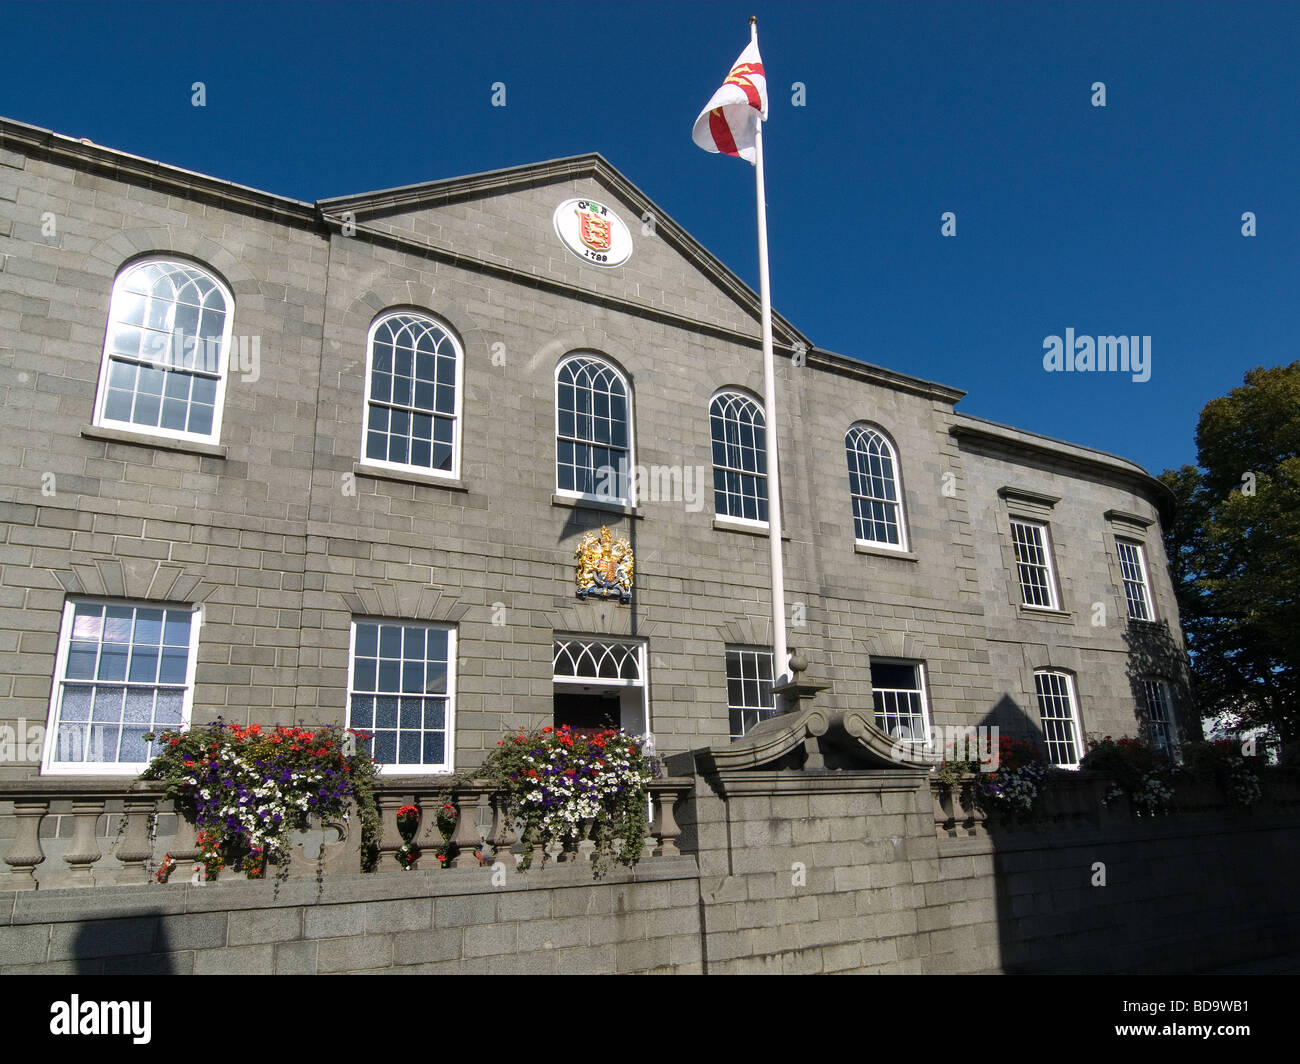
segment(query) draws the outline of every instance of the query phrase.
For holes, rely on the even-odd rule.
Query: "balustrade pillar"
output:
[[[194,866],[198,859],[201,851],[197,841],[197,830],[194,824],[190,823],[178,809],[176,815],[176,826],[172,844],[167,853],[176,861],[176,868],[171,881],[188,882],[194,874]]]
[[[595,817],[582,819],[580,832],[577,841],[575,859],[583,863],[589,863],[593,860],[596,848],[596,844],[593,837],[595,824]]]
[[[681,830],[674,817],[674,807],[678,796],[676,791],[664,789],[655,792],[656,808],[654,831],[659,843],[654,851],[654,856],[679,856],[680,852],[676,845],[676,840],[681,834]]]
[[[120,880],[124,883],[139,883],[148,881],[147,866],[152,853],[149,826],[156,807],[156,797],[152,795],[132,795],[124,798],[123,814],[126,824],[123,836],[115,854],[123,867]]]
[[[406,803],[401,795],[385,793],[377,796],[377,803],[379,807],[381,828],[377,843],[378,855],[376,872],[394,872],[402,870],[396,855],[404,842],[397,826],[397,810]]]
[[[515,841],[515,836],[509,810],[509,797],[505,791],[497,791],[491,797],[493,819],[490,837],[492,848],[493,863],[502,862],[508,870],[514,868],[516,863],[511,847]]]
[[[950,793],[951,789],[936,785],[932,785],[931,790],[933,809],[933,815],[936,836],[942,838],[949,837],[954,821],[950,809],[946,807],[951,804]]]
[[[98,818],[104,813],[105,802],[103,798],[76,798],[72,804],[72,813],[74,820],[74,833],[69,849],[64,858],[68,868],[65,886],[95,886],[94,866],[103,856],[97,837]]]
[[[18,890],[33,890],[38,887],[34,869],[45,860],[39,836],[40,825],[49,808],[49,800],[14,800],[14,813],[16,820],[16,833],[3,859],[10,869],[0,879],[0,883],[5,889]]]
[[[453,795],[452,800],[457,810],[456,826],[451,839],[452,856],[447,863],[450,868],[478,867],[479,862],[475,852],[481,843],[478,826],[478,809],[483,799],[483,792],[476,790],[466,790]]]

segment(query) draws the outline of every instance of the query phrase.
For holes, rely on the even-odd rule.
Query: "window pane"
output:
[[[351,712],[349,720],[349,727],[358,730],[372,731],[374,724],[374,708],[375,700],[373,696],[353,695],[351,702]]]
[[[92,700],[93,686],[65,685],[60,711],[60,719],[67,721],[86,721],[90,719],[90,712]]]
[[[391,625],[385,625],[380,628],[380,656],[387,658],[397,658],[401,656],[401,629]]]
[[[128,646],[106,643],[102,645],[97,674],[98,680],[121,681],[126,679],[126,673],[128,653]]]
[[[123,762],[142,762],[149,759],[148,745],[143,736],[149,731],[149,727],[123,727],[121,734],[121,745],[118,759]]]
[[[154,716],[155,723],[161,726],[173,726],[182,723],[184,700],[184,692],[176,689],[159,689],[156,693]]]
[[[374,759],[382,764],[397,764],[397,731],[378,730],[375,734],[374,741]]]
[[[148,724],[153,720],[154,689],[133,687],[127,689],[124,720],[128,722]]]
[[[94,679],[98,649],[98,643],[78,642],[70,642],[66,673],[68,679]]]
[[[354,690],[372,692],[376,690],[377,672],[378,661],[374,658],[362,658],[358,657],[355,662],[354,669]]]
[[[376,699],[375,710],[375,727],[380,728],[396,728],[398,723],[398,713],[399,699],[395,697],[381,696]]]
[[[423,764],[440,764],[445,762],[445,733],[438,731],[425,731],[423,739]]]
[[[173,610],[166,611],[163,632],[163,643],[172,647],[184,647],[188,652],[191,636],[191,615],[187,611]]]
[[[95,689],[92,711],[92,720],[96,722],[120,722],[123,714],[124,689],[114,686],[100,686]]]
[[[131,656],[129,679],[133,682],[153,683],[157,680],[159,657],[159,650],[153,647],[143,647],[137,646]]]
[[[377,656],[378,650],[378,626],[374,624],[356,624],[356,640],[355,647],[357,655]]]
[[[400,731],[399,736],[399,756],[397,764],[416,765],[420,764],[420,755],[422,746],[420,733],[416,731]]]

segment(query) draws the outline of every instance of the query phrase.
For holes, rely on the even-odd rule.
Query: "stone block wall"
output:
[[[703,969],[695,865],[689,858],[658,858],[633,873],[619,871],[594,884],[589,870],[561,868],[506,874],[504,885],[494,886],[491,868],[329,877],[319,895],[315,880],[296,879],[283,883],[237,881],[197,886],[184,882],[157,886],[0,893],[0,974],[327,974],[387,972],[413,974],[567,974],[700,973]]]
[[[1005,832],[966,838],[936,837],[931,790],[922,773],[846,772],[839,778],[731,771],[698,783],[695,802],[680,814],[684,845],[697,846],[709,973],[869,972],[903,974],[955,974],[989,972],[1193,972],[1300,949],[1300,901],[1291,886],[1300,874],[1300,815],[1271,808],[1152,820],[1107,819],[1101,827]]]
[[[1300,899],[1292,887],[1300,873],[1300,816],[1294,801],[1269,803],[1255,809],[1138,820],[1109,814],[1090,827],[995,832],[985,837],[937,837],[930,787],[920,772],[767,773],[734,771],[705,781],[677,813],[693,856],[655,857],[596,882],[584,867],[562,865],[500,875],[489,867],[402,872],[294,877],[280,885],[242,880],[0,892],[0,973],[329,973],[390,971],[458,974],[1193,973],[1300,951]]]

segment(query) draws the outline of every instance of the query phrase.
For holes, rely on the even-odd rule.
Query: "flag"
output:
[[[738,156],[753,165],[755,161],[755,136],[759,120],[767,120],[768,104],[765,74],[756,40],[752,40],[733,66],[728,76],[696,120],[692,135],[694,142],[706,151]]]

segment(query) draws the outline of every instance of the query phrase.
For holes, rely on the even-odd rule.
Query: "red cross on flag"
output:
[[[765,75],[756,40],[752,40],[737,60],[721,87],[717,90],[695,122],[692,135],[695,143],[706,151],[737,156],[754,165],[755,161],[755,136],[758,120],[767,120],[768,104]]]

